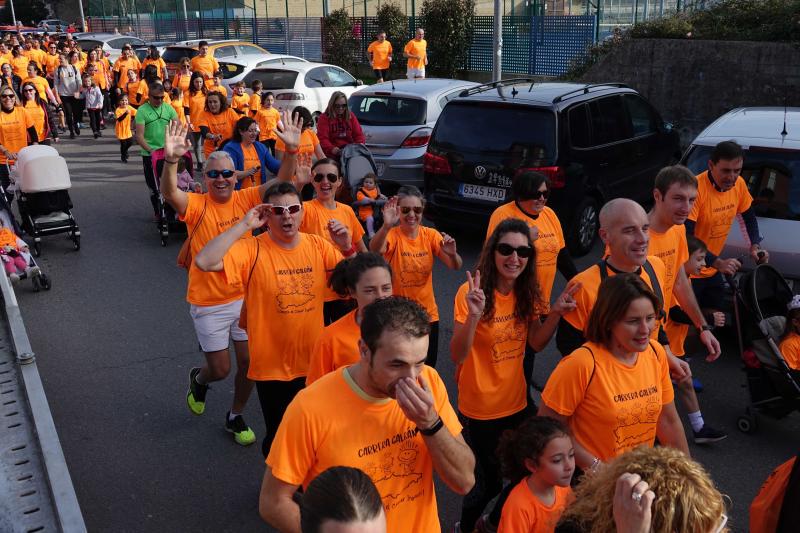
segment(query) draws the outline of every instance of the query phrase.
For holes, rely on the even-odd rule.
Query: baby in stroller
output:
[[[358,219],[365,225],[369,238],[373,237],[376,231],[380,228],[381,216],[381,209],[387,199],[386,195],[381,194],[378,184],[377,176],[373,173],[366,173],[363,178],[360,186],[356,193],[356,201],[353,206],[357,208]]]
[[[779,346],[781,352],[789,368],[795,371],[800,371],[800,295],[795,295],[788,305],[788,310],[784,335]]]
[[[12,282],[16,282],[21,279],[21,275],[25,274],[29,277],[39,274],[39,268],[32,263],[29,247],[11,228],[7,226],[4,220],[0,216],[0,259],[9,278]]]

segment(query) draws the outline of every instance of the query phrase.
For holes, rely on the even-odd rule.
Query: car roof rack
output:
[[[459,93],[459,97],[464,97],[494,89],[498,89],[510,85],[521,83],[533,83],[537,80],[531,77],[524,77],[522,78],[515,78],[497,81],[472,87],[464,90]]]
[[[570,91],[559,96],[553,99],[552,103],[558,103],[564,100],[569,97],[575,96],[581,94],[588,94],[591,89],[599,87],[606,87],[629,88],[629,86],[625,84],[621,83],[600,83],[596,84],[588,84],[581,88]]]

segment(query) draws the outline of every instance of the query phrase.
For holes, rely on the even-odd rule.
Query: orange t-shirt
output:
[[[15,153],[28,145],[28,136],[27,129],[35,125],[34,121],[28,113],[21,107],[14,107],[11,112],[0,111],[0,143],[9,151]],[[5,164],[8,160],[4,153],[0,153],[0,164]]]
[[[166,69],[166,64],[163,58],[154,59],[147,57],[141,62],[141,70],[144,71],[148,65],[155,65],[157,68],[157,77],[162,78],[164,70]]]
[[[27,68],[30,61],[28,58],[23,55],[19,55],[21,56],[11,58],[10,62],[14,74],[21,77],[27,77]]]
[[[392,53],[392,48],[391,43],[387,40],[380,42],[376,40],[370,44],[367,50],[368,53],[372,53],[372,59],[373,69],[380,70],[385,70],[389,68],[390,64],[389,57]]]
[[[800,370],[800,336],[796,333],[792,332],[781,341],[779,348],[788,366],[794,370]]]
[[[350,206],[337,202],[335,209],[330,209],[324,206],[317,198],[303,203],[304,216],[300,226],[300,231],[307,233],[318,235],[333,244],[327,227],[329,220],[336,219],[350,230],[352,243],[355,245],[363,240],[365,232]]]
[[[676,356],[681,357],[685,356],[685,341],[688,335],[689,325],[679,323],[667,318],[667,319],[663,327],[669,341],[669,346],[672,353]]]
[[[513,201],[499,207],[492,213],[487,230],[486,238],[487,240],[494,230],[502,221],[510,218],[519,219],[527,223],[529,227],[538,229],[538,239],[534,241],[535,255],[536,278],[540,301],[536,303],[544,309],[544,314],[549,313],[552,289],[557,269],[557,258],[560,251],[565,247],[565,242],[562,227],[556,213],[550,208],[545,206],[537,218],[532,217],[523,211]]]
[[[232,109],[228,108],[223,112],[216,115],[204,110],[200,115],[198,123],[198,127],[207,126],[211,134],[221,134],[222,138],[218,141],[213,141],[207,138],[204,141],[203,150],[205,157],[214,151],[218,149],[218,147],[223,141],[232,137],[235,125],[238,120],[238,116]]]
[[[307,387],[325,375],[334,371],[339,368],[359,362],[360,354],[358,344],[360,337],[360,328],[356,321],[357,308],[325,328],[311,353],[306,380]]]
[[[519,482],[512,490],[502,508],[501,519],[497,529],[497,533],[553,533],[558,521],[566,508],[573,498],[572,488],[568,487],[554,486],[555,495],[554,502],[547,507],[530,489],[527,478]]]
[[[44,65],[43,67],[46,72],[47,76],[53,76],[53,74],[60,63],[60,56],[57,54],[52,54],[48,53],[43,61]]]
[[[220,67],[218,62],[212,55],[208,54],[204,57],[198,55],[191,59],[191,70],[194,72],[200,72],[207,78],[212,78],[215,72],[219,71]]]
[[[562,317],[573,327],[584,333],[588,324],[588,319],[596,301],[601,279],[599,265],[594,265],[577,274],[569,283],[580,282],[581,286],[573,296],[577,304],[577,308]],[[662,291],[664,291],[665,277],[665,270],[663,262],[657,257],[648,255],[647,259],[652,266]],[[640,268],[639,274],[646,284],[652,288],[652,283],[644,268]],[[608,277],[616,274],[611,268],[607,268]],[[653,338],[656,339],[658,334],[658,326],[653,330]]]
[[[509,416],[522,410],[527,406],[527,385],[524,377],[523,360],[528,333],[528,324],[517,320],[514,316],[516,301],[513,291],[506,296],[495,290],[495,313],[491,321],[480,320],[476,329],[471,347],[465,361],[456,368],[456,379],[458,387],[458,408],[461,413],[473,419],[488,420]],[[463,325],[467,322],[469,311],[466,299],[469,284],[465,283],[458,288],[454,306],[454,321]]]
[[[228,98],[228,89],[223,85],[216,85],[213,79],[211,80],[206,80],[206,83],[205,83],[208,93],[215,92],[220,93],[223,97]]]
[[[254,239],[241,239],[234,244],[224,258],[224,278],[230,286],[245,291],[250,355],[248,378],[255,381],[273,380],[287,381],[306,376],[310,354],[323,329],[323,302],[329,273],[342,258],[341,252],[319,236],[301,233],[299,242],[295,248],[287,250],[274,243],[268,234],[262,234]],[[258,188],[243,191],[257,196]]]
[[[106,90],[108,87],[108,82],[102,62],[97,62],[93,64],[98,68],[93,76],[93,80],[98,87],[102,90]]]
[[[32,49],[28,50],[26,55],[30,61],[35,63],[41,70],[42,68],[47,54],[48,53],[41,49]]]
[[[241,145],[244,159],[244,166],[243,170],[246,170],[255,166],[260,166],[260,160],[256,148],[252,144],[248,146]],[[261,183],[262,170],[258,170],[252,177],[247,177],[241,180],[241,189],[249,188]]]
[[[417,237],[412,239],[404,235],[399,227],[392,228],[388,233],[386,240],[387,248],[383,255],[392,268],[393,276],[393,290],[395,295],[404,296],[412,299],[423,305],[430,316],[431,322],[435,322],[439,320],[438,308],[435,299],[432,280],[432,274],[435,258],[440,253],[443,237],[437,230],[420,225]]]
[[[694,235],[705,243],[709,251],[714,255],[718,256],[722,251],[735,216],[749,209],[752,203],[752,197],[743,178],[739,177],[733,187],[727,191],[723,192],[716,190],[707,171],[697,175],[698,183],[698,195],[688,218],[696,223]],[[705,278],[713,276],[718,270],[707,266],[702,269],[699,275],[691,277]]]
[[[350,377],[346,367],[325,376],[310,386],[300,391],[288,407],[279,428],[266,462],[275,477],[283,482],[305,487],[322,472],[332,466],[349,466],[358,468],[370,476],[381,496],[385,510],[388,533],[428,533],[441,531],[433,479],[433,465],[430,452],[415,424],[407,418],[393,398],[371,398]],[[421,374],[430,387],[435,408],[450,433],[455,436],[461,434],[462,428],[448,398],[444,383],[433,368],[424,366]]]
[[[665,271],[662,288],[664,301],[664,309],[669,310],[672,304],[673,290],[678,275],[689,257],[685,225],[674,225],[663,233],[657,233],[651,228],[649,232],[650,238],[648,254],[657,257],[663,261]]]
[[[133,69],[138,73],[141,69],[141,64],[137,56],[133,56],[129,58],[120,57],[113,65],[113,71],[119,74],[119,79],[123,84],[127,77],[127,71]]]
[[[370,190],[362,187],[357,190],[356,197],[356,202],[369,198],[374,200],[379,196],[379,191],[377,187]],[[358,206],[358,218],[362,221],[367,221],[368,217],[373,216],[374,212],[374,206],[370,204]]]
[[[201,117],[205,110],[206,93],[199,91],[193,95],[189,92],[185,93],[183,98],[184,102],[184,106],[189,108],[189,118],[193,132],[199,132],[199,124]]]
[[[131,122],[136,113],[136,109],[135,109],[129,105],[124,108],[119,107],[115,108],[115,115],[116,119],[115,124],[115,131],[117,138],[121,140],[132,138]],[[127,112],[129,114],[122,119],[119,119],[120,116]]]
[[[255,113],[261,109],[261,93],[254,93],[250,96],[249,109],[251,116],[255,116]]]
[[[175,99],[170,99],[169,105],[174,109],[181,124],[185,124],[187,122],[185,113],[183,97],[182,94],[179,98]]]
[[[30,77],[23,79],[21,86],[29,83],[34,85],[40,98],[45,101],[48,101],[47,94],[47,90],[50,88],[46,79],[38,75],[34,78],[30,78]]]
[[[223,204],[213,201],[208,194],[187,193],[188,201],[186,212],[181,218],[187,225],[187,234],[192,236],[190,244],[192,257],[196,256],[208,242],[237,223],[252,208],[261,203],[258,188],[235,192],[229,201]],[[225,304],[242,298],[243,292],[242,287],[229,284],[221,273],[200,271],[192,262],[188,273],[187,302],[200,306],[209,306]]]
[[[174,76],[172,83],[172,88],[178,88],[181,93],[186,93],[189,89],[191,78],[191,74],[181,74],[179,73]]]
[[[404,52],[410,55],[415,55],[421,57],[421,59],[407,58],[407,68],[421,69],[425,69],[425,63],[427,43],[425,39],[418,41],[416,39],[412,39],[405,45]]]
[[[127,81],[125,85],[125,89],[130,103],[138,106],[147,102],[148,91],[146,83],[142,80],[138,80],[134,82]]]
[[[650,346],[639,354],[633,366],[628,366],[619,361],[603,346],[588,342],[562,359],[550,376],[542,394],[542,402],[561,415],[569,418],[569,425],[574,439],[595,456],[605,462],[641,444],[652,448],[656,435],[657,423],[664,405],[670,404],[675,396],[670,378],[666,352],[660,344],[651,340]]]
[[[235,95],[232,97],[230,106],[232,109],[242,111],[243,115],[241,116],[249,116],[250,106],[250,96],[246,94],[240,95]]]
[[[278,110],[273,107],[269,108],[260,108],[256,114],[255,118],[259,126],[260,131],[259,140],[278,139],[275,131],[280,120],[280,114]],[[314,150],[312,140],[311,153],[313,154]]]
[[[40,142],[47,138],[47,128],[45,111],[42,106],[36,103],[35,100],[29,100],[25,103],[24,110],[30,117],[36,130],[39,143]]]
[[[299,166],[311,166],[315,156],[315,149],[320,143],[316,133],[311,129],[304,129],[301,134],[300,141],[298,145],[298,152],[296,156],[297,164]],[[284,152],[286,149],[284,142],[276,136],[276,151]]]
[[[16,250],[19,248],[18,243],[18,238],[16,234],[9,228],[5,227],[0,227],[0,248],[8,246]]]

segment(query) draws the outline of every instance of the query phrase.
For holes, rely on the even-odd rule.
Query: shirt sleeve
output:
[[[331,243],[319,237],[318,240],[320,241],[317,245],[322,254],[324,264],[328,277],[340,261],[342,261],[343,257],[342,253]]]
[[[466,300],[466,293],[468,289],[468,284],[466,283],[460,286],[454,300],[454,321],[460,324],[465,324],[469,314],[468,306]]]
[[[548,380],[542,393],[542,402],[562,416],[571,416],[583,400],[589,383],[594,364],[593,359],[587,348],[581,347],[560,361]]]
[[[203,196],[200,194],[189,192],[187,195],[187,206],[184,215],[179,217],[182,221],[189,225],[196,224],[202,211],[202,205],[204,202]]]
[[[670,376],[667,355],[664,348],[660,343],[651,343],[657,355],[660,366],[660,384],[662,392],[662,405],[668,404],[674,401],[674,391],[672,381]]]
[[[432,368],[426,366],[426,379],[431,390],[437,412],[450,433],[454,436],[461,434],[463,428],[451,404],[444,384],[438,373]]]
[[[752,203],[752,197],[743,178],[739,177],[737,181],[736,185],[738,196],[737,214],[743,213],[749,209]]]
[[[429,244],[431,248],[432,252],[434,256],[438,256],[441,251],[441,249],[443,238],[442,234],[438,231],[430,228]]]
[[[302,390],[295,399],[288,406],[271,447],[266,463],[272,469],[272,475],[285,483],[296,485],[302,484],[314,464],[316,455],[314,435],[308,413],[303,409],[302,402],[298,400],[304,395]]]
[[[332,359],[330,341],[324,333],[319,338],[311,352],[307,373],[306,382],[306,386],[312,385],[312,383],[328,373],[333,371],[332,364]]]
[[[507,500],[507,504],[502,507],[501,519],[496,533],[513,533],[535,531],[539,525],[535,524],[531,514],[533,509],[527,506],[520,505],[516,502]],[[524,479],[521,483],[527,483]]]
[[[354,212],[353,209],[348,206],[344,206],[347,210],[348,216],[348,224],[352,229],[352,242],[355,246],[360,242],[362,242],[365,232]]]
[[[223,261],[223,273],[228,284],[237,288],[244,288],[248,283],[252,265],[255,260],[255,254],[259,245],[255,238],[245,238],[237,240],[224,256]]]

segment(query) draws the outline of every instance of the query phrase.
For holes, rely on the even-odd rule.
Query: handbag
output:
[[[206,210],[208,202],[207,195],[205,198],[204,206],[199,219],[197,223],[189,236],[182,245],[177,258],[177,266],[189,270],[193,260],[190,247],[191,241],[198,228],[199,228],[203,220]]]

